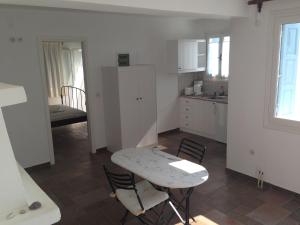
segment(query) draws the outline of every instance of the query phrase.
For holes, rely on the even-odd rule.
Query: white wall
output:
[[[265,100],[265,81],[267,73],[267,64],[269,55],[267,46],[270,39],[268,38],[269,16],[269,12],[274,9],[289,8],[287,7],[295,8],[300,6],[299,1],[276,1],[265,4],[260,22],[260,25],[255,25],[254,10],[250,19],[233,19],[231,33],[232,38],[230,75],[229,82],[229,97],[227,162],[227,167],[242,173],[252,176],[256,176],[256,169],[262,169],[265,173],[265,179],[269,182],[278,186],[300,193],[300,181],[299,177],[300,165],[299,161],[300,157],[300,136],[294,134],[267,129],[263,125]],[[251,149],[255,151],[254,155],[249,154]],[[300,14],[300,7],[298,10]]]
[[[229,19],[222,19],[224,20],[216,19],[201,19],[197,21],[194,22],[198,23],[199,28],[204,32],[206,36],[217,35],[225,35],[230,33],[230,26],[231,20]]]
[[[88,45],[88,87],[92,129],[94,140],[93,149],[104,147],[105,142],[103,106],[101,94],[101,73],[100,69],[102,65],[115,65],[117,53],[122,52],[130,52],[132,64],[155,64],[157,72],[158,118],[158,128],[160,132],[178,127],[177,108],[178,83],[177,76],[167,74],[165,66],[166,58],[166,40],[181,38],[196,38],[200,35],[194,22],[174,18],[128,15],[124,15],[71,11],[34,9],[2,7],[0,11],[0,28],[1,32],[0,39],[0,81],[24,86],[28,97],[28,103],[5,109],[5,117],[14,150],[19,161],[26,167],[31,166],[49,161],[49,152],[47,138],[47,123],[45,113],[43,90],[38,53],[38,38],[43,36],[50,37],[83,37],[87,39]],[[10,37],[22,37],[24,41],[12,43],[9,41]]]

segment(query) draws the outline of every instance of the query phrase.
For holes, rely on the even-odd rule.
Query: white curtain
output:
[[[64,83],[65,77],[63,76],[62,55],[62,43],[60,42],[43,42],[43,47],[45,64],[45,68],[47,80],[48,92],[48,97],[59,97],[60,95],[60,88],[65,82]]]
[[[48,98],[56,98],[60,97],[60,90],[62,86],[67,85],[77,87],[84,90],[84,78],[82,58],[82,54],[81,49],[71,49],[63,48],[63,42],[43,42],[43,47],[46,73],[48,90]]]
[[[76,48],[74,49],[63,49],[62,57],[63,63],[63,70],[64,74],[69,74],[68,79],[69,85],[79,88],[83,90],[85,89],[84,84],[84,77],[83,66],[82,53],[81,49]]]

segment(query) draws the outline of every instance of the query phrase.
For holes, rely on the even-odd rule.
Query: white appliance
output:
[[[203,94],[203,81],[194,81],[194,88],[193,86],[194,95],[198,96]]]
[[[193,95],[194,94],[194,90],[193,87],[186,87],[184,90],[184,94],[187,96]]]
[[[136,65],[138,66],[120,67],[102,67],[103,81],[103,89],[104,107],[106,127],[107,143],[108,150],[114,152],[124,148],[149,146],[157,144],[158,140],[157,133],[157,114],[156,91],[156,79],[154,67],[150,65]]]

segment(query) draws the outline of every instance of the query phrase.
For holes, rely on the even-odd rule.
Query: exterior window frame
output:
[[[264,127],[266,128],[293,133],[300,134],[300,121],[278,118],[275,116],[277,104],[277,98],[278,80],[280,65],[281,43],[282,25],[292,23],[300,23],[300,17],[299,12],[291,11],[281,11],[273,11],[270,16],[270,24],[268,32],[267,40],[269,40],[268,49],[268,67],[266,77],[266,85],[264,119]]]
[[[226,37],[230,37],[230,49],[231,47],[231,35],[229,34],[223,34],[221,35],[211,35],[207,36],[206,40],[207,44],[207,63],[209,63],[209,39],[214,38],[220,38],[219,49],[219,61],[218,59],[219,69],[218,73],[216,76],[212,76],[212,75],[208,73],[208,69],[206,71],[206,75],[209,79],[216,80],[228,80],[230,75],[227,76],[229,77],[222,76],[222,64],[223,50],[223,46],[224,38]],[[208,66],[206,67],[208,68]]]

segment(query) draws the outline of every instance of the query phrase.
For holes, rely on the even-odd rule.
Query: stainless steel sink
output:
[[[226,99],[229,97],[227,96],[211,96],[213,97],[209,97],[209,99],[220,99],[221,100]]]
[[[220,99],[227,99],[229,97],[227,96],[218,96],[215,98]]]
[[[193,99],[198,99],[206,101],[218,102],[223,103],[227,103],[228,99],[228,96],[185,96]]]

